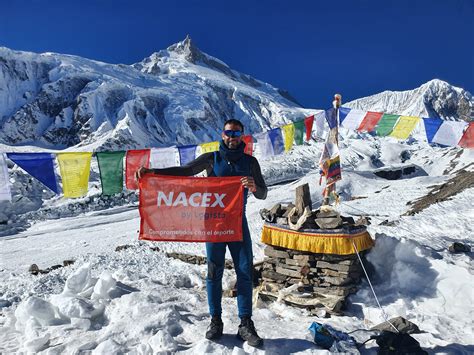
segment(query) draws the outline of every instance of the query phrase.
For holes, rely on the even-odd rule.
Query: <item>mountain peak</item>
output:
[[[387,91],[363,98],[358,99],[345,104],[345,106],[369,111],[373,111],[405,115],[411,116],[440,118],[450,120],[455,119],[469,121],[473,120],[474,104],[474,98],[469,92],[461,88],[454,86],[449,83],[439,79],[432,79],[415,89],[403,91]]]
[[[189,34],[188,34],[184,40],[180,42],[173,44],[166,49],[170,52],[173,52],[178,54],[182,54],[187,61],[194,64],[203,58],[203,53],[196,47]]]

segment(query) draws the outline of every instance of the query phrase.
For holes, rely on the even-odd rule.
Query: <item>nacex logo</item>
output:
[[[216,207],[218,206],[224,208],[225,206],[223,200],[226,194],[210,193],[203,193],[197,192],[192,194],[188,196],[185,192],[180,192],[175,196],[174,192],[170,192],[166,193],[162,191],[158,191],[157,200],[157,206],[161,206],[163,205],[171,207],[178,206],[178,205],[196,207]]]

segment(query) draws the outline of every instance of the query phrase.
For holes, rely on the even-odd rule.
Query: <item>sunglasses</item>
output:
[[[226,136],[230,138],[241,137],[242,133],[242,131],[238,130],[224,130],[224,132],[223,132]]]

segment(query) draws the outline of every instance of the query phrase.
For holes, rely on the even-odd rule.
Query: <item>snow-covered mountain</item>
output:
[[[180,144],[200,143],[217,139],[223,123],[228,118],[237,118],[242,120],[250,132],[258,132],[305,116],[309,111],[304,109],[286,92],[231,69],[225,63],[202,52],[188,38],[154,54],[140,62],[132,65],[108,64],[75,56],[50,53],[39,54],[14,51],[0,47],[0,142],[9,145],[38,145],[50,148],[64,148],[74,146],[100,147],[104,149],[121,149]]]
[[[412,116],[421,117],[425,117],[440,118],[448,120],[457,120],[474,121],[474,98],[471,93],[461,88],[453,86],[448,83],[438,79],[434,79],[413,90],[401,91],[387,91],[346,103],[344,106],[368,111],[381,112]]]
[[[188,38],[156,53],[138,63],[130,65],[104,63],[75,56],[51,53],[39,54],[0,48],[0,143],[11,146],[32,145],[55,149],[72,147],[86,149],[125,149],[163,146],[173,144],[195,144],[218,139],[223,122],[230,117],[241,119],[250,133],[260,132],[299,119],[318,110],[303,109],[289,93],[234,70],[218,59],[204,53]],[[472,120],[474,101],[471,93],[436,79],[413,90],[398,92],[388,91],[348,103],[344,106],[360,109],[426,117]]]

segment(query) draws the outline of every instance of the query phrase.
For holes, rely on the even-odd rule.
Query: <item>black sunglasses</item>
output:
[[[241,137],[242,133],[242,131],[238,130],[224,130],[224,134],[228,137],[230,138]]]

